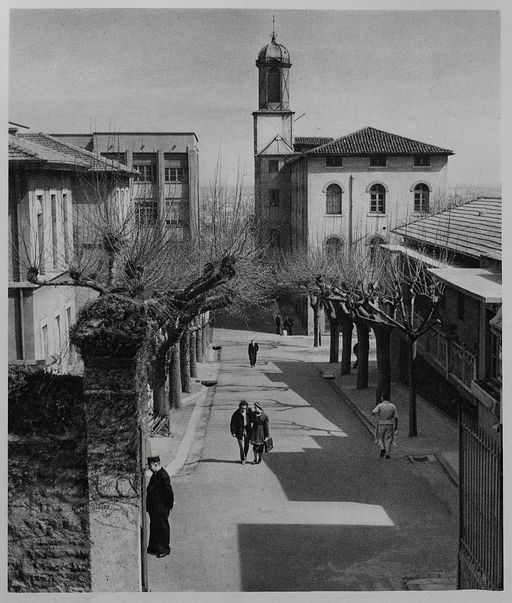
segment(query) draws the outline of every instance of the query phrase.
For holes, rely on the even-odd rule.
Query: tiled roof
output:
[[[366,127],[323,145],[307,151],[306,154],[332,155],[372,155],[376,154],[399,155],[430,154],[437,154],[452,155],[453,151],[400,136],[370,127]]]
[[[433,245],[452,252],[478,258],[482,255],[490,255],[501,257],[502,241],[502,219],[501,198],[487,198],[482,197],[453,208],[442,211],[434,215],[414,221],[406,225],[396,228],[393,232],[412,240]]]
[[[294,137],[294,144],[302,145],[306,145],[317,146],[323,145],[334,140],[333,138],[327,137]]]
[[[37,158],[44,161],[62,163],[69,165],[74,165],[85,168],[89,171],[111,171],[122,172],[126,174],[133,174],[134,172],[125,166],[115,161],[105,158],[100,155],[62,141],[43,133],[22,133],[8,137],[11,145],[11,139],[15,139],[12,144],[21,144],[25,143],[37,156]]]
[[[76,158],[71,155],[41,145],[31,140],[18,135],[9,135],[8,141],[9,147],[9,161],[33,161],[55,163],[66,165],[72,165],[83,168],[87,168],[88,164],[84,161]]]

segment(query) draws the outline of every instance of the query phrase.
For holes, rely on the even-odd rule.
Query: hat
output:
[[[160,463],[160,457],[158,456],[149,456],[151,457],[147,457],[147,462],[148,464],[155,463]]]
[[[254,405],[256,408],[263,412],[263,408],[261,407],[259,403],[255,402]]]

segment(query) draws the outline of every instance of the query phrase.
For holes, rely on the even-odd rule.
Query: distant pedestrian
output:
[[[269,424],[269,418],[263,411],[262,407],[257,403],[255,403],[252,415],[250,441],[253,446],[254,460],[254,464],[258,464],[261,463],[265,441],[270,437]]]
[[[293,328],[294,322],[292,318],[288,315],[287,315],[284,322],[284,326],[287,331],[287,334],[291,336],[293,333]]]
[[[148,466],[152,474],[147,487],[146,505],[146,509],[150,519],[150,534],[147,552],[160,558],[164,557],[170,554],[170,535],[169,514],[174,505],[174,495],[169,476],[165,469],[160,464],[160,456],[147,457]]]
[[[375,431],[375,438],[380,450],[380,454],[381,458],[385,456],[388,460],[390,457],[390,449],[394,440],[394,436],[398,434],[398,415],[396,406],[389,401],[386,396],[382,395],[382,401],[372,410],[372,414],[378,416],[378,422]]]
[[[239,407],[232,415],[230,423],[230,429],[232,436],[237,438],[239,448],[241,465],[246,463],[250,440],[250,434],[252,418],[252,413],[247,402],[243,400],[239,403]]]
[[[353,366],[353,369],[357,369],[358,363],[358,357],[359,347],[357,341],[353,347],[353,354],[355,355],[356,359]]]
[[[255,366],[257,358],[257,354],[259,349],[258,343],[256,343],[254,339],[251,339],[249,344],[248,347],[248,353],[250,362],[250,366],[253,367]]]
[[[276,334],[281,335],[282,333],[282,323],[280,314],[278,313],[275,317]]]

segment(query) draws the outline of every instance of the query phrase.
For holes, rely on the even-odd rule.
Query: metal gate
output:
[[[503,464],[501,427],[495,431],[491,429],[484,430],[479,423],[475,411],[461,401],[459,405],[459,540],[458,567],[458,589],[503,590]]]

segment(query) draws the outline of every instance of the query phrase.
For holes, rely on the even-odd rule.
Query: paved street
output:
[[[457,533],[457,490],[437,462],[411,463],[404,454],[385,461],[378,457],[378,450],[366,428],[311,363],[317,354],[303,338],[284,338],[262,333],[257,367],[250,368],[247,357],[248,332],[216,330],[216,342],[223,346],[217,386],[207,399],[187,461],[181,471],[172,479],[177,504],[172,514],[171,556],[160,560],[149,558],[149,578],[151,591],[402,590],[408,580],[452,576],[456,570]],[[260,401],[269,418],[275,449],[258,465],[239,465],[237,444],[229,432],[229,418],[242,398]]]

